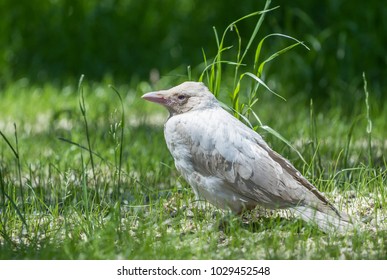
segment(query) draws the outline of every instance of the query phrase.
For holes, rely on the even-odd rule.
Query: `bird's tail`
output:
[[[299,216],[304,220],[308,222],[312,222],[316,224],[319,228],[325,232],[329,232],[336,231],[343,233],[353,229],[353,224],[351,219],[346,213],[341,213],[337,210],[327,205],[324,205],[325,207],[314,208],[306,206],[298,206],[294,208],[295,214]]]

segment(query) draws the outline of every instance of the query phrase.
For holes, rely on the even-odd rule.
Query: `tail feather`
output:
[[[295,214],[300,216],[304,220],[308,222],[312,222],[316,224],[319,228],[325,232],[337,231],[343,233],[353,229],[353,224],[351,220],[347,214],[338,212],[337,210],[333,211],[329,208],[325,208],[315,209],[310,207],[304,206],[298,206],[294,208]]]

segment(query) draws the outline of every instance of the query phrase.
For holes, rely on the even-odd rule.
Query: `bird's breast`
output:
[[[184,113],[183,115],[177,115],[170,118],[166,123],[164,127],[164,134],[166,143],[169,150],[174,159],[176,167],[182,174],[186,173],[193,172],[194,168],[193,167],[191,149],[194,144],[192,140],[192,129],[193,125],[189,119],[183,117]]]

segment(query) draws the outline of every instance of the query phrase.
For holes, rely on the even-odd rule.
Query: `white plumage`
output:
[[[223,109],[214,96],[203,83],[186,82],[171,89],[145,94],[144,99],[164,105],[169,111],[170,115],[165,124],[164,134],[168,148],[174,158],[176,167],[191,186],[198,198],[203,198],[220,208],[229,209],[236,213],[252,209],[258,205],[271,209],[291,208],[305,220],[316,222],[319,227],[326,231],[332,228],[342,231],[352,227],[349,219],[345,213],[341,213],[307,180],[288,161],[271,149],[258,133],[252,130]]]

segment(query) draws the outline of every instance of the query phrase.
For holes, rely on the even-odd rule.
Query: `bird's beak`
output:
[[[142,98],[148,101],[158,103],[164,105],[167,103],[167,99],[165,97],[164,91],[156,91],[158,92],[153,92],[147,93],[142,96]]]

